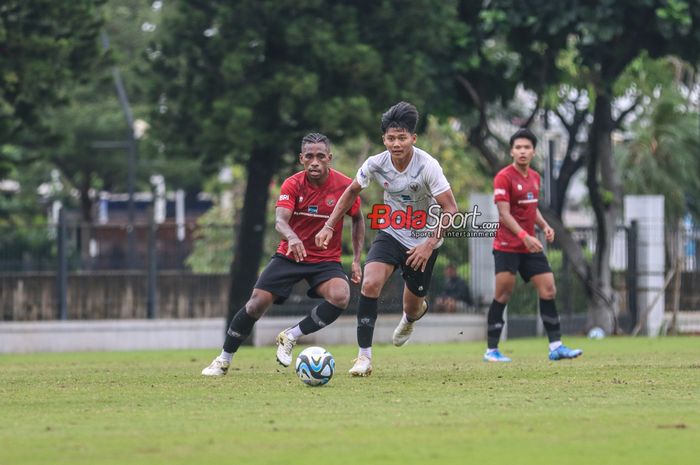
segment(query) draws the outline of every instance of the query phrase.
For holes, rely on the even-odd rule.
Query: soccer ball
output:
[[[304,349],[297,357],[295,367],[296,372],[301,381],[310,386],[319,386],[328,383],[333,375],[335,367],[335,362],[332,354],[327,351],[324,348],[315,346]]]
[[[605,332],[602,328],[598,327],[593,327],[588,333],[588,338],[590,339],[594,339],[598,340],[599,339],[603,339],[605,336]]]

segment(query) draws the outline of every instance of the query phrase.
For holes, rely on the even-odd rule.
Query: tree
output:
[[[229,318],[244,304],[255,281],[255,274],[262,250],[270,184],[276,172],[295,158],[300,138],[309,131],[324,131],[337,143],[341,138],[377,127],[379,112],[402,98],[411,99],[420,108],[435,95],[433,56],[445,53],[447,36],[441,28],[454,11],[451,2],[420,1],[405,9],[397,1],[323,2],[318,0],[292,1],[262,1],[247,0],[234,3],[222,1],[178,1],[166,12],[161,34],[153,48],[159,55],[153,65],[160,78],[155,91],[161,103],[154,128],[168,155],[196,158],[204,169],[212,172],[226,157],[245,164],[248,179],[231,271]]]
[[[97,37],[101,26],[100,0],[84,0],[69,2],[56,2],[49,0],[7,0],[0,7],[0,48],[2,55],[0,62],[0,142],[32,149],[34,136],[41,131],[41,113],[46,109],[65,102],[65,86],[85,78],[85,72],[99,54]],[[28,155],[23,151],[13,157],[18,152],[4,149],[0,151],[0,166],[26,162]]]
[[[588,138],[587,171],[587,185],[597,225],[597,247],[589,277],[592,302],[589,312],[589,326],[602,326],[608,332],[616,330],[615,297],[611,282],[610,249],[620,211],[622,188],[613,157],[612,134],[618,124],[613,114],[614,86],[627,67],[645,51],[652,58],[673,54],[695,62],[700,52],[700,4],[680,0],[629,0],[582,3],[573,0],[558,2],[523,0],[494,0],[490,5],[508,24],[507,36],[509,45],[524,57],[537,49],[546,50],[542,65],[545,69],[556,70],[556,59],[562,50],[573,50],[580,75],[586,78],[590,88],[593,119]],[[549,75],[547,79],[556,79],[556,75]]]

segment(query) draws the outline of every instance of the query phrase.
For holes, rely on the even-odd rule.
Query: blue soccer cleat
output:
[[[549,356],[549,360],[556,361],[564,359],[573,359],[579,357],[583,352],[579,349],[570,349],[564,345],[560,345],[556,350],[550,351]]]
[[[484,354],[483,359],[486,362],[512,362],[511,358],[507,357],[502,354],[497,350],[495,350],[490,352],[488,351]]]

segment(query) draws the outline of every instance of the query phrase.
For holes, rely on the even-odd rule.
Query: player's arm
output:
[[[352,217],[352,235],[353,257],[353,261],[351,267],[352,274],[351,281],[356,284],[360,284],[362,276],[361,260],[361,256],[364,245],[365,231],[365,224],[363,215],[361,210],[359,207],[357,211]]]
[[[275,229],[288,241],[288,248],[287,255],[292,255],[297,262],[303,261],[307,254],[302,242],[292,229],[289,223],[293,213],[290,209],[283,207],[276,207],[276,216]]]
[[[530,252],[539,252],[543,250],[542,244],[540,242],[537,238],[529,235],[518,223],[512,215],[510,211],[510,202],[498,201],[496,203],[499,214],[500,223],[521,239]]]
[[[443,228],[438,227],[438,233],[431,237],[429,237],[419,245],[408,250],[407,253],[409,256],[407,260],[407,265],[415,270],[420,269],[424,271],[435,247],[436,247],[441,238]],[[448,213],[451,215],[457,213],[458,209],[452,190],[448,188],[446,191],[435,196],[435,200],[441,208],[442,213]]]
[[[555,234],[554,230],[549,225],[543,217],[538,207],[536,213],[536,223],[539,228],[544,232],[547,242],[553,242]]]
[[[351,207],[357,198],[362,189],[363,189],[357,181],[353,180],[343,193],[336,204],[332,213],[321,231],[316,235],[315,240],[316,245],[321,248],[326,249],[329,242],[335,231],[334,226]]]

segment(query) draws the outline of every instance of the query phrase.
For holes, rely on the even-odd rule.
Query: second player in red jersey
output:
[[[499,171],[494,180],[494,202],[508,202],[510,206],[510,213],[523,230],[531,236],[535,235],[535,221],[537,217],[540,177],[538,173],[531,168],[527,167],[525,176],[511,164]],[[522,240],[518,238],[516,234],[507,227],[503,227],[498,229],[493,246],[495,250],[510,252],[526,253],[530,252]]]

